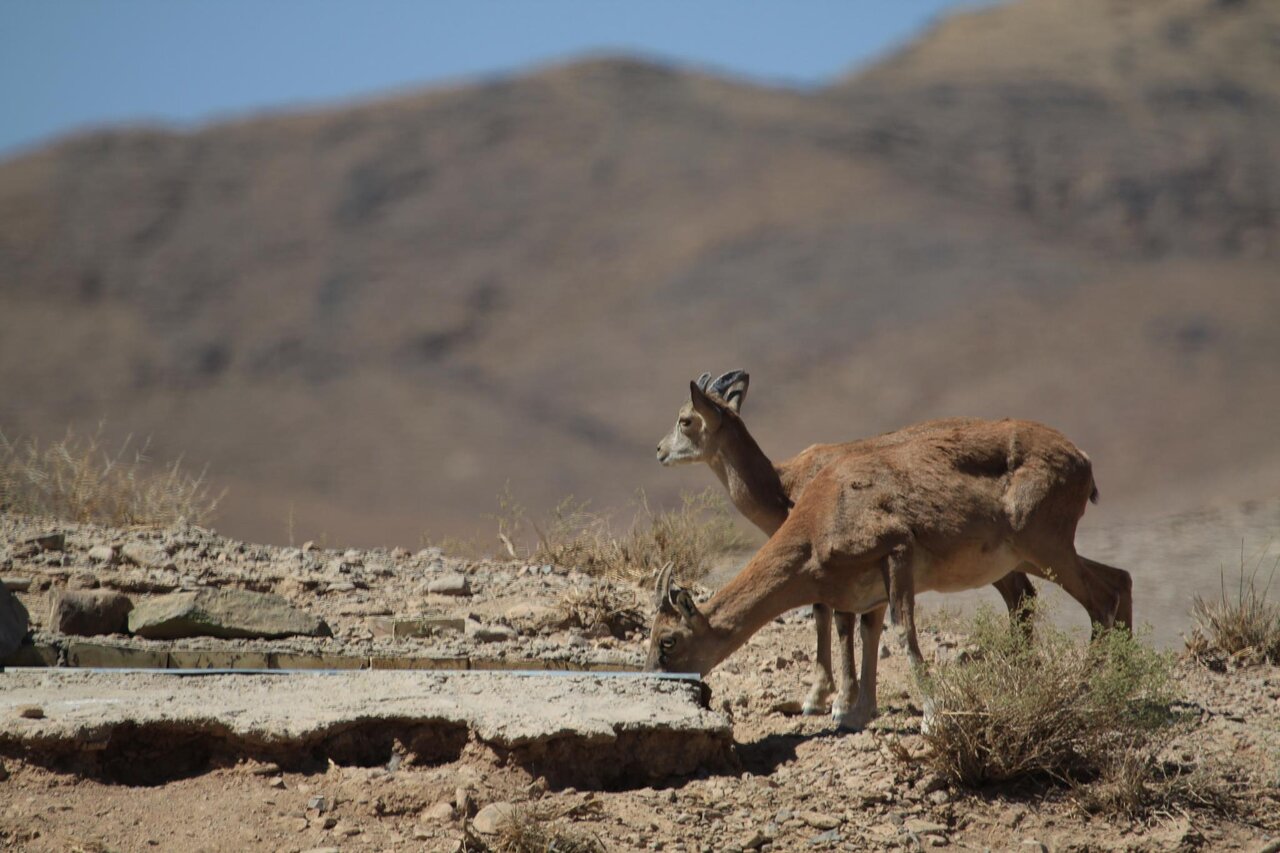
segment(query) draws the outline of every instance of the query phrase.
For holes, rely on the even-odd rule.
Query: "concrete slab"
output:
[[[255,757],[289,766],[330,758],[337,762],[371,766],[388,761],[397,741],[425,764],[457,760],[468,740],[485,746],[502,762],[513,761],[547,777],[555,785],[623,787],[733,764],[729,720],[702,706],[704,684],[637,674],[611,674],[409,671],[308,672],[233,674],[118,673],[47,669],[0,673],[0,752],[55,766],[70,759],[83,766],[86,754],[97,755],[97,773],[126,780],[142,766],[154,777],[166,778],[165,761],[174,765],[167,778],[193,774],[216,757]],[[21,718],[17,709],[30,706],[43,708],[42,719]]]

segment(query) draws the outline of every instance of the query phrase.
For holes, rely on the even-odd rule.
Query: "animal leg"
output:
[[[860,615],[860,633],[862,645],[861,672],[861,679],[856,703],[849,711],[841,716],[837,721],[841,729],[857,731],[864,729],[877,715],[877,670],[879,655],[880,637],[884,622],[886,610],[884,606]]]
[[[1133,627],[1132,600],[1132,578],[1128,572],[1079,555],[1094,595],[1096,605],[1099,611],[1110,616],[1109,622],[1098,620],[1094,622],[1113,627],[1123,627],[1131,631]]]
[[[911,561],[912,551],[910,546],[904,544],[896,547],[886,556],[883,570],[887,580],[889,602],[888,607],[891,624],[897,644],[908,651],[913,668],[923,667],[923,657],[919,647],[914,620],[914,575]]]
[[[831,608],[822,604],[814,604],[812,609],[816,636],[816,649],[815,662],[810,690],[802,705],[802,710],[805,715],[817,715],[825,713],[828,699],[835,690],[831,664],[831,635],[832,613]]]
[[[853,658],[853,631],[854,623],[857,618],[855,614],[837,610],[834,614],[834,622],[837,640],[838,691],[831,709],[832,716],[838,722],[848,714],[858,693],[858,680],[854,671]]]
[[[1023,555],[1039,570],[1040,575],[1057,583],[1085,608],[1093,625],[1093,637],[1097,636],[1100,631],[1112,628],[1118,623],[1131,625],[1132,613],[1131,578],[1127,572],[1078,556],[1071,541],[1030,546]]]
[[[914,619],[914,571],[912,563],[912,549],[908,543],[893,549],[886,558],[884,571],[888,579],[890,616],[899,644],[905,644],[911,661],[914,677],[923,697],[923,717],[921,725],[922,733],[929,733],[934,715],[934,703],[928,691],[925,664],[919,645]]]
[[[1032,633],[1033,608],[1037,592],[1023,571],[1015,571],[1008,574],[993,584],[1006,603],[1014,627],[1022,631],[1024,636],[1029,639]]]

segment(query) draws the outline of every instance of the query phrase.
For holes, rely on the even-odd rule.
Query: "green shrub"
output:
[[[1025,781],[1085,782],[1098,778],[1125,750],[1151,742],[1149,738],[1172,723],[1171,657],[1153,650],[1123,631],[1109,632],[1088,645],[1047,624],[1038,625],[1033,639],[1010,629],[1007,617],[984,611],[973,622],[972,640],[981,651],[967,659],[938,665],[924,683],[935,706],[935,716],[925,738],[931,748],[928,760],[932,768],[954,782],[969,786]]]

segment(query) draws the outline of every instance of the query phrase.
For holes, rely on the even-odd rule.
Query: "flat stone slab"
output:
[[[306,672],[238,674],[113,673],[49,669],[0,673],[0,751],[55,766],[63,759],[84,760],[84,754],[97,754],[108,770],[127,754],[137,766],[139,750],[152,750],[160,763],[178,742],[189,751],[194,743],[204,743],[204,753],[270,759],[288,767],[327,755],[339,763],[376,764],[388,759],[395,740],[419,751],[424,764],[454,760],[468,741],[475,741],[541,775],[552,769],[551,784],[626,786],[733,765],[731,727],[726,717],[703,706],[703,683],[641,674],[608,674],[415,671]],[[41,707],[43,718],[20,717],[20,708]]]
[[[330,627],[321,619],[300,609],[281,596],[236,589],[218,589],[165,595],[141,601],[128,615],[129,632],[150,639],[174,639],[195,637],[236,638],[281,638],[293,636],[331,636]]]

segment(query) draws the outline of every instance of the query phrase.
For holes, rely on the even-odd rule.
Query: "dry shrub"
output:
[[[677,577],[690,582],[705,574],[713,557],[745,548],[748,542],[736,526],[721,494],[710,489],[700,493],[683,495],[679,509],[653,511],[643,493],[638,496],[636,511],[629,526],[621,533],[616,532],[610,515],[591,511],[587,503],[566,498],[542,523],[531,520],[525,510],[506,495],[500,498],[502,513],[498,518],[498,534],[512,558],[523,558],[517,543],[530,527],[537,543],[527,554],[528,559],[576,568],[588,574],[636,583],[645,583],[670,561]]]
[[[1157,810],[1167,812],[1196,809],[1227,815],[1239,813],[1239,801],[1221,769],[1213,770],[1204,765],[1183,765],[1159,759],[1157,744],[1136,740],[1107,756],[1097,778],[1087,784],[1076,784],[1074,790],[1074,800],[1085,812],[1139,820]]]
[[[931,748],[928,760],[934,770],[967,787],[1021,781],[1087,782],[1096,779],[1128,749],[1153,742],[1149,738],[1173,723],[1170,708],[1173,698],[1170,659],[1122,631],[1109,632],[1087,645],[1042,621],[1033,639],[1010,629],[1007,619],[984,610],[974,620],[972,637],[982,654],[937,666],[926,683],[937,713],[925,738]]]
[[[167,465],[156,465],[147,457],[147,444],[131,451],[128,438],[114,454],[101,445],[101,426],[92,434],[81,436],[69,429],[62,441],[42,446],[35,440],[11,441],[0,432],[0,510],[80,522],[92,522],[113,525],[165,525],[183,521],[202,524],[211,518],[222,495],[212,495],[203,471],[195,476],[185,471],[180,460]]]
[[[562,816],[534,806],[527,805],[516,808],[498,827],[498,832],[491,836],[481,836],[469,831],[465,832],[461,849],[467,853],[602,853],[607,849],[599,839],[553,827],[550,823],[556,818]]]
[[[1219,600],[1207,600],[1197,595],[1193,603],[1193,629],[1186,641],[1187,650],[1194,659],[1213,669],[1223,670],[1228,667],[1263,663],[1280,664],[1280,604],[1267,598],[1280,559],[1274,564],[1265,585],[1258,585],[1258,576],[1264,557],[1259,557],[1252,570],[1248,570],[1242,548],[1238,582],[1233,599],[1227,596],[1224,570],[1220,573],[1221,589]]]
[[[564,612],[563,625],[579,628],[590,634],[609,635],[622,640],[631,632],[644,629],[647,621],[634,596],[620,591],[608,584],[595,583],[585,588],[570,587],[561,598],[561,606]]]

